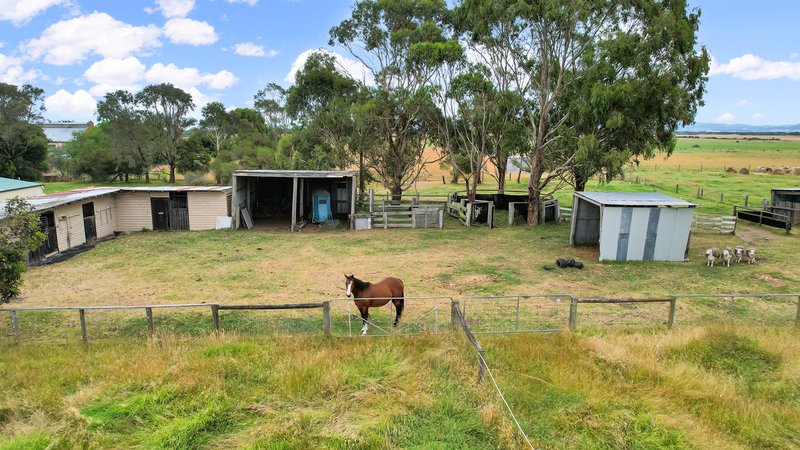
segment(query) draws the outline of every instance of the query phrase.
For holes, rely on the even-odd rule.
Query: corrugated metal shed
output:
[[[570,238],[571,245],[585,245],[598,246],[600,251],[599,260],[626,261],[634,260],[655,261],[684,261],[687,253],[691,225],[695,204],[658,193],[604,192],[578,192],[573,195],[573,207]]]
[[[35,211],[42,211],[60,206],[82,201],[118,192],[121,189],[113,188],[88,188],[49,194],[42,196],[26,199],[26,202],[33,206]]]
[[[141,191],[148,192],[227,192],[232,190],[232,186],[156,186],[152,187],[139,187],[123,188],[122,191],[143,192]]]

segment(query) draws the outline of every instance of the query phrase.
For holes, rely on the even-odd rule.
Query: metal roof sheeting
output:
[[[233,171],[233,176],[271,177],[282,178],[292,178],[296,177],[301,178],[343,178],[356,176],[357,171],[323,171],[301,170],[237,170]]]
[[[43,124],[42,127],[45,134],[49,142],[53,142],[57,143],[62,142],[68,142],[74,140],[74,132],[82,132],[89,128],[89,123],[54,123],[50,124]]]
[[[160,186],[156,187],[140,187],[122,188],[123,191],[146,192],[226,192],[232,189],[231,186]]]
[[[42,186],[42,183],[39,183],[13,179],[0,177],[0,192],[12,191],[17,190],[29,188],[31,187]]]
[[[642,207],[696,207],[696,204],[680,199],[674,198],[658,192],[576,192],[574,195],[603,206],[619,206]]]
[[[792,188],[772,188],[771,191],[776,192],[800,192],[800,188],[794,187]]]

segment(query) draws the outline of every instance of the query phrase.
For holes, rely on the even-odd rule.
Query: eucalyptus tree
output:
[[[366,164],[372,169],[380,182],[397,198],[417,180],[426,162],[425,148],[434,136],[435,128],[431,126],[431,118],[436,116],[437,110],[431,96],[431,80],[437,68],[443,61],[460,56],[460,46],[446,35],[443,25],[449,12],[444,0],[360,0],[355,3],[351,16],[330,30],[330,45],[342,46],[363,65],[374,85],[367,101],[360,109],[369,111],[375,116],[371,121],[380,140],[365,155]]]
[[[191,95],[169,83],[151,85],[146,87],[135,96],[135,100],[143,107],[142,111],[147,129],[156,152],[160,159],[169,166],[169,183],[175,183],[175,172],[179,154],[178,147],[182,140],[187,129],[195,123],[194,119],[188,117],[189,112],[195,107]]]
[[[47,139],[40,124],[44,110],[44,91],[40,88],[29,85],[18,86],[0,82],[0,176],[11,178],[37,179],[40,171],[46,170],[47,150]]]
[[[131,173],[144,174],[146,182],[150,183],[149,172],[154,163],[155,153],[155,146],[153,142],[147,139],[148,131],[145,126],[144,116],[134,95],[124,90],[119,90],[112,93],[107,93],[97,106],[98,119],[104,123],[104,132],[111,145],[110,149],[118,160],[131,168]]]
[[[655,142],[663,147],[678,124],[691,122],[702,98],[708,65],[707,54],[703,48],[697,49],[696,35],[699,24],[699,10],[688,11],[685,0],[578,0],[567,2],[552,0],[523,1],[515,0],[462,0],[456,8],[471,36],[493,59],[504,63],[514,90],[525,100],[524,123],[528,140],[527,161],[530,166],[528,224],[538,224],[541,197],[550,183],[574,169],[579,154],[578,149],[604,151],[609,140],[600,135],[594,147],[563,143],[564,138],[578,139],[594,127],[616,128],[618,124],[630,127],[636,114],[646,114],[647,118],[638,120],[645,130],[635,133],[641,144],[630,151],[640,151]],[[623,96],[626,84],[650,83],[648,90],[640,89],[635,94],[649,92],[654,103],[661,102],[666,106],[639,109],[632,107],[625,109],[614,108],[600,90],[595,92],[596,96],[579,106],[590,90],[591,81],[599,81]],[[632,95],[629,101],[633,107],[638,98]]]

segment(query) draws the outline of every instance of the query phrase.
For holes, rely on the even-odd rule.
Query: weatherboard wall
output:
[[[132,232],[144,230],[151,230],[153,227],[151,203],[151,193],[147,192],[121,192],[116,194],[117,227],[117,231],[124,232]],[[169,197],[168,193],[157,192],[154,196],[159,197]]]
[[[227,192],[189,192],[187,197],[188,201],[188,209],[190,230],[210,230],[215,229],[217,217],[224,216],[228,216],[227,207]]]

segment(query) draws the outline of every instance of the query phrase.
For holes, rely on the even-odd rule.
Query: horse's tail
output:
[[[398,295],[393,295],[393,300],[392,302],[395,307],[396,311],[396,317],[394,322],[394,326],[396,326],[400,319],[402,315],[404,308],[404,285],[402,280],[398,280],[399,282],[399,290]]]

